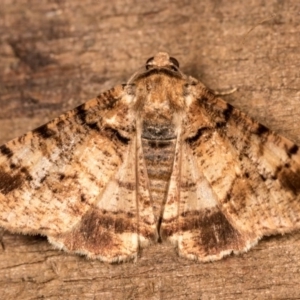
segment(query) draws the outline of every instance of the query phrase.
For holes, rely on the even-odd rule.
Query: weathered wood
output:
[[[159,50],[167,51],[179,60],[183,71],[201,79],[209,87],[216,90],[224,90],[236,87],[238,91],[224,98],[266,125],[300,144],[300,113],[299,98],[300,82],[299,69],[300,23],[298,15],[300,4],[296,1],[264,1],[260,0],[244,1],[168,1],[142,2],[113,0],[107,3],[103,1],[53,1],[5,0],[0,6],[0,144],[42,124],[61,113],[93,97],[102,91],[124,81],[151,56]],[[110,265],[67,254],[53,249],[44,238],[15,235],[4,232],[0,254],[0,291],[2,299],[209,299],[300,298],[299,282],[300,256],[300,233],[266,238],[250,252],[240,256],[233,256],[218,262],[201,264],[178,258],[171,245],[156,245],[144,250],[137,263]]]

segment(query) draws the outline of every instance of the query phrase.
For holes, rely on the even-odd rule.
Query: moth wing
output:
[[[258,239],[265,235],[282,234],[300,228],[300,155],[298,146],[289,140],[275,133],[221,99],[212,96],[205,99],[200,104],[215,125],[216,130],[214,134],[219,143],[218,148],[223,150],[227,149],[228,154],[221,154],[219,150],[221,160],[225,155],[227,161],[219,170],[219,181],[212,176],[211,172],[204,172],[207,179],[211,182],[213,189],[217,195],[221,209],[235,227],[241,231],[250,234]],[[227,177],[222,179],[221,173]]]
[[[183,128],[178,149],[178,154],[175,158],[173,172],[171,178],[169,190],[161,227],[161,233],[164,238],[173,241],[176,245],[181,256],[203,261],[216,260],[233,252],[237,253],[246,251],[265,235],[289,232],[300,228],[300,204],[299,200],[300,182],[300,157],[297,146],[287,139],[276,134],[219,98],[213,95],[201,85],[190,106],[186,116],[185,124],[190,124],[187,128]]]
[[[157,239],[157,230],[154,215],[151,208],[144,203],[150,203],[150,195],[146,174],[147,174],[143,160],[140,155],[140,149],[138,148],[139,138],[134,136],[124,156],[124,160],[112,178],[110,179],[92,207],[83,215],[80,221],[71,230],[57,234],[53,236],[49,236],[49,241],[58,247],[67,251],[71,251],[86,255],[91,258],[97,258],[103,261],[114,262],[125,261],[131,259],[136,259],[139,249],[148,245]]]
[[[104,261],[115,261],[135,257],[139,248],[136,179],[136,139],[135,130],[132,126],[135,122],[134,113],[130,108],[130,101],[124,87],[120,86],[102,94],[96,99],[89,101],[75,109],[68,112],[39,128],[7,143],[0,148],[0,225],[10,231],[31,234],[40,234],[48,236],[49,241],[61,248],[99,258]]]
[[[233,251],[237,251],[248,247],[250,242],[242,236],[240,232],[233,227],[220,209],[217,197],[213,190],[211,185],[198,165],[197,159],[189,145],[185,143],[178,142],[178,147],[175,156],[172,174],[163,215],[161,226],[161,235],[163,239],[171,241],[177,248],[179,255],[187,258],[202,261],[207,261],[219,259]]]

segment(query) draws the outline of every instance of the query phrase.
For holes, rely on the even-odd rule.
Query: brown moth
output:
[[[63,114],[52,121],[0,147],[0,226],[12,232],[43,235],[59,249],[82,254],[108,262],[117,262],[136,258],[140,249],[158,241],[171,241],[176,247],[180,256],[204,262],[216,260],[231,253],[245,252],[254,245],[265,235],[282,234],[300,228],[300,157],[298,146],[268,129],[216,96],[199,81],[180,72],[177,60],[164,53],[159,53],[147,61],[145,70],[136,72],[127,84],[118,86],[74,109]]]

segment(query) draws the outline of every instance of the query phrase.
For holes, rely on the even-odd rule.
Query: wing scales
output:
[[[130,97],[122,87],[117,87],[75,109],[64,114],[45,125],[17,139],[11,141],[1,147],[0,166],[0,225],[13,232],[46,235],[53,244],[68,251],[77,252],[109,262],[125,260],[136,257],[140,246],[149,244],[156,237],[156,225],[149,209],[144,213],[143,203],[147,202],[150,196],[145,176],[146,172],[142,163],[141,151],[137,144],[134,112],[128,104]],[[138,211],[138,200],[140,212],[140,217]],[[139,229],[139,223],[144,226]]]

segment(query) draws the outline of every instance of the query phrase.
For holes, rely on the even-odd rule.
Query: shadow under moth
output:
[[[139,249],[158,241],[170,241],[175,245],[180,256],[204,262],[220,259],[226,255],[247,251],[265,235],[286,233],[300,228],[300,156],[298,146],[287,139],[276,134],[216,96],[199,81],[180,72],[178,61],[165,53],[161,52],[148,60],[144,69],[135,73],[126,84],[117,86],[42,126],[0,147],[0,226],[12,232],[44,235],[57,248],[109,262],[118,262],[137,258]]]

